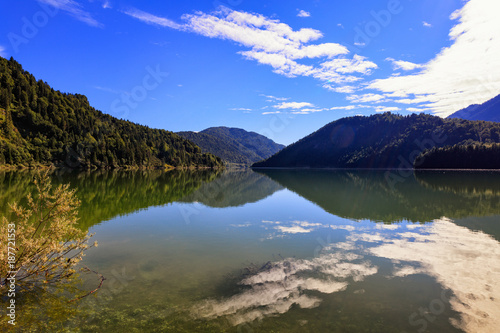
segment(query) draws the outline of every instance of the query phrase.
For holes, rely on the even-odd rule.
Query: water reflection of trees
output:
[[[444,216],[455,218],[461,218],[473,216],[483,216],[500,215],[500,180],[497,174],[458,173],[446,175],[417,173],[392,186],[385,179],[384,172],[368,171],[327,171],[317,170],[313,171],[297,170],[259,170],[259,171],[290,190],[315,203],[330,213],[335,215],[352,219],[368,219],[376,221],[391,222],[406,220],[417,222],[426,222]]]
[[[432,189],[444,192],[448,192],[469,197],[500,197],[500,173],[491,171],[476,172],[456,171],[421,171],[415,173],[415,177],[422,186]]]
[[[77,196],[81,201],[81,207],[79,215],[81,227],[86,228],[117,216],[127,215],[133,212],[153,206],[159,206],[174,202],[200,202],[211,207],[229,207],[240,206],[250,202],[256,202],[282,189],[280,185],[264,176],[250,171],[221,172],[208,170],[200,171],[188,171],[175,170],[170,172],[156,171],[100,171],[79,173],[58,171],[52,174],[53,184],[57,185],[63,183],[70,183],[72,188],[77,188]],[[0,174],[0,215],[8,211],[8,203],[22,201],[28,192],[33,192],[33,172],[6,172]]]
[[[59,171],[52,174],[53,184],[69,183],[72,188],[77,188],[77,196],[81,202],[81,206],[79,214],[80,226],[86,228],[114,217],[129,214],[135,211],[152,206],[164,205],[175,201],[196,190],[205,182],[209,182],[218,177],[219,172],[207,170],[203,171],[186,171],[176,170],[167,172],[166,171],[101,171],[80,173]],[[0,215],[8,210],[8,203],[22,201],[26,194],[33,191],[33,172],[7,172],[0,174],[1,200]]]
[[[197,190],[183,197],[181,201],[186,202],[199,202],[207,206],[220,208],[241,206],[242,205],[259,201],[284,188],[277,183],[262,175],[249,170],[243,171],[226,172],[212,182],[205,183]]]

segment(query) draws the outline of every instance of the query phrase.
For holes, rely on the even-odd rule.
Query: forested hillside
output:
[[[0,57],[0,165],[32,166],[37,165],[51,165],[79,168],[154,167],[172,166],[177,167],[219,167],[223,165],[221,159],[208,153],[203,153],[198,146],[174,133],[165,130],[153,129],[127,121],[115,118],[91,107],[86,97],[79,94],[69,94],[54,90],[45,82],[38,80],[13,59],[7,60]]]
[[[227,162],[245,164],[249,165],[255,162],[260,161],[269,157],[276,153],[286,146],[278,144],[266,137],[254,132],[249,132],[239,128],[217,127],[212,127],[199,132],[179,132],[178,134],[192,141],[202,148],[202,152],[208,152],[220,157]]]
[[[472,143],[466,144],[442,147],[428,150],[417,157],[414,163],[415,168],[422,169],[500,169],[500,144],[494,143]]]
[[[305,167],[328,168],[412,168],[416,157],[429,149],[456,145],[487,144],[500,142],[500,123],[480,121],[470,121],[459,119],[445,119],[425,114],[406,116],[385,113],[365,117],[359,116],[340,119],[325,126],[310,135],[287,147],[277,154],[264,161],[255,163],[253,167]]]

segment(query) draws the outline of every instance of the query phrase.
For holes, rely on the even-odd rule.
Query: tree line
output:
[[[456,168],[460,166],[458,160],[464,160],[483,159],[482,165],[487,165],[492,159],[490,154],[498,154],[495,143],[500,143],[500,123],[483,121],[471,121],[460,119],[446,119],[426,114],[414,114],[405,116],[389,113],[384,113],[366,117],[360,116],[343,118],[326,125],[317,131],[289,146],[268,159],[254,164],[253,167],[302,167],[325,168],[412,168],[417,157],[429,150],[434,149],[432,156],[444,156],[444,151],[454,152],[458,154]],[[426,158],[426,164],[419,165],[422,168],[427,167],[433,158]]]
[[[93,108],[84,95],[64,93],[53,89],[44,81],[35,79],[33,75],[24,70],[21,65],[12,58],[8,60],[0,57],[0,165],[32,166],[43,165],[65,166],[75,168],[108,168],[141,167],[155,168],[168,166],[177,167],[222,167],[223,163],[220,158],[208,153],[203,153],[198,146],[170,131],[155,129],[118,119]]]

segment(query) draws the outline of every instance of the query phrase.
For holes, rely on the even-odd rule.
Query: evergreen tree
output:
[[[37,80],[12,58],[8,61],[0,56],[0,152],[4,156],[0,164],[27,165],[36,161],[42,164],[53,164],[62,166],[91,168],[140,167],[163,167],[167,164],[177,167],[223,167],[222,159],[214,157],[216,163],[200,163],[206,155],[191,142],[169,131],[154,129],[114,118],[91,107],[86,97],[79,94],[69,94],[54,90],[45,82]],[[168,155],[164,147],[168,147]]]

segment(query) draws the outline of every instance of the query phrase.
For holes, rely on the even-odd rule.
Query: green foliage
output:
[[[202,152],[208,152],[220,157],[227,162],[232,163],[239,163],[249,165],[255,162],[268,158],[284,148],[284,146],[276,143],[266,137],[253,132],[249,132],[242,129],[223,127],[212,127],[199,132],[179,132],[178,134],[183,137],[192,141],[202,148]]]
[[[500,144],[488,144],[475,142],[471,144],[460,144],[438,148],[434,148],[426,151],[418,156],[414,163],[414,168],[427,169],[500,169]]]
[[[159,170],[101,170],[89,172],[67,172],[63,170],[55,171],[51,175],[54,186],[61,184],[70,184],[70,188],[77,189],[77,195],[81,202],[78,214],[78,228],[85,230],[98,223],[123,215],[152,206],[162,206],[179,200],[197,190],[206,182],[210,182],[217,178],[221,173],[220,169],[214,170],[205,169],[201,170],[173,170],[166,172]],[[30,193],[37,192],[32,182],[34,171],[27,170],[23,172],[15,171],[0,172],[0,221],[3,215],[9,217],[6,213],[10,203],[17,202],[24,205],[26,196]]]
[[[328,168],[412,168],[415,159],[419,154],[435,147],[440,147],[466,144],[472,142],[491,143],[500,142],[500,123],[480,121],[468,121],[460,119],[445,119],[425,114],[404,116],[387,113],[365,117],[359,116],[340,119],[325,126],[310,135],[287,147],[277,154],[266,160],[254,164],[253,167],[305,167]]]
[[[54,165],[75,168],[95,168],[140,167],[159,168],[167,165],[177,167],[219,167],[223,165],[221,159],[210,154],[201,152],[199,147],[174,133],[164,130],[150,128],[115,118],[91,107],[86,97],[79,94],[69,94],[56,91],[43,81],[36,81],[35,77],[22,69],[21,65],[12,59],[8,60],[0,57],[0,110],[2,115],[0,122],[0,164],[21,165]]]

